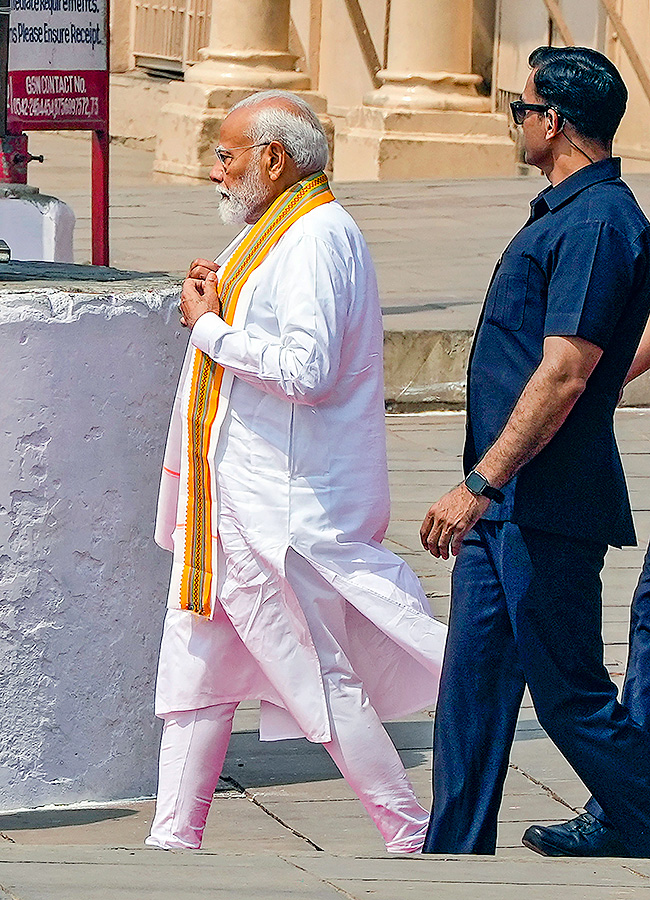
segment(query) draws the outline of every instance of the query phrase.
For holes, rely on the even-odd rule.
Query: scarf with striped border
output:
[[[194,359],[188,407],[188,451],[189,463],[187,512],[180,602],[181,608],[207,617],[211,616],[215,569],[213,533],[213,493],[208,458],[212,428],[217,418],[224,368],[198,349]],[[239,297],[246,280],[263,261],[276,243],[300,217],[316,207],[334,200],[325,173],[319,172],[295,184],[279,196],[250,230],[224,267],[219,289],[222,306],[222,319],[232,326]]]

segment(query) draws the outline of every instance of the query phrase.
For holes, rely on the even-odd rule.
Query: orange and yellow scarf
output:
[[[210,618],[212,608],[213,580],[215,576],[213,530],[213,495],[208,458],[212,428],[217,418],[224,368],[201,351],[197,351],[194,359],[188,408],[188,455],[189,459],[188,496],[184,554],[180,596],[181,608]],[[253,226],[225,265],[220,281],[220,297],[222,304],[222,317],[227,324],[232,325],[241,291],[248,277],[264,260],[275,244],[300,217],[316,207],[334,200],[326,176],[321,172],[300,181],[280,195]]]

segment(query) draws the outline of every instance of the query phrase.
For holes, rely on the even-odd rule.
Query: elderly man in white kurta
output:
[[[304,102],[285,92],[263,92],[234,107],[223,124],[212,178],[221,197],[220,211],[225,221],[241,221],[245,228],[213,264],[200,259],[193,263],[181,297],[181,322],[192,329],[172,415],[160,493],[156,540],[174,555],[156,692],[156,714],[164,720],[156,813],[147,844],[168,849],[200,847],[210,803],[223,764],[237,704],[244,699],[261,699],[260,736],[263,741],[302,736],[325,747],[377,826],[390,852],[418,852],[423,842],[429,816],[419,803],[381,719],[409,714],[435,701],[446,628],[431,617],[418,580],[404,562],[381,545],[389,515],[383,400],[382,325],[373,265],[359,228],[333,197],[323,170],[327,160],[327,141],[318,119]]]

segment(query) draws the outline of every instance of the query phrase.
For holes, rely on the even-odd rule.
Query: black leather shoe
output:
[[[526,830],[522,838],[524,846],[544,856],[551,857],[632,857],[636,856],[629,851],[611,827],[605,825],[587,811],[577,817],[564,823],[548,826],[533,825]]]

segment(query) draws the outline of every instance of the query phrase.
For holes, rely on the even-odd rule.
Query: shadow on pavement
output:
[[[92,808],[74,809],[65,808],[52,810],[39,809],[0,815],[0,831],[12,831],[46,829],[89,824],[102,821],[119,819],[137,814],[137,810],[122,808]]]
[[[334,780],[342,777],[324,748],[303,738],[273,742],[260,742],[257,731],[239,731],[232,735],[223,771],[223,779],[219,788],[227,790],[234,786],[246,788],[257,788]],[[386,727],[407,769],[417,767],[426,763],[432,747],[432,733],[433,723],[429,721],[387,723]],[[547,736],[535,719],[519,721],[515,740],[522,741],[541,739]]]

